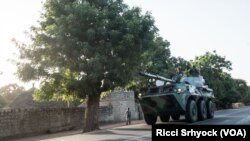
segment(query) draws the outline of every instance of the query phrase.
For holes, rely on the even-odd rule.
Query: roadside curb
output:
[[[117,127],[130,126],[130,125],[126,125],[126,122],[120,122],[116,123],[104,123],[100,124],[100,130],[112,128]],[[131,123],[131,125],[141,124],[141,123],[145,123],[145,121],[143,120],[132,120]]]

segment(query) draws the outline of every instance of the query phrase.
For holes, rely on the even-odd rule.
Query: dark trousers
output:
[[[129,117],[127,117],[126,121],[126,125],[130,125],[131,123],[131,118]]]

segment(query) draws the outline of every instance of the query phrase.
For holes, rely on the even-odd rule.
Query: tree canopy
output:
[[[88,0],[47,0],[44,4],[44,11],[39,22],[39,27],[33,27],[29,34],[33,44],[28,45],[16,43],[20,53],[18,62],[17,60],[18,69],[17,73],[20,79],[24,81],[37,80],[42,80],[42,86],[36,93],[42,97],[47,94],[44,98],[60,97],[69,95],[74,97],[87,98],[87,109],[85,115],[85,124],[84,131],[89,131],[98,128],[98,112],[99,98],[101,93],[119,86],[124,86],[142,69],[147,68],[152,55],[162,53],[168,57],[169,51],[161,52],[168,46],[168,42],[164,40],[157,34],[158,30],[155,26],[153,17],[148,13],[142,14],[141,9],[137,7],[130,8],[120,0],[102,0],[98,1]],[[160,63],[165,61],[163,58]]]
[[[223,57],[219,55],[214,51],[215,52],[208,52],[203,55],[196,57],[194,61],[190,62],[198,68],[201,74],[205,79],[206,82],[214,91],[216,103],[218,108],[226,108],[230,107],[233,102],[236,102],[241,100],[241,94],[245,93],[247,88],[246,89],[246,84],[244,81],[238,80],[233,79],[229,72],[232,68],[232,66],[231,68],[232,63],[224,57]],[[241,87],[238,86],[241,85]]]

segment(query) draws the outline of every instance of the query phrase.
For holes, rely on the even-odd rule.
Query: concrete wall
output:
[[[138,106],[135,104],[134,93],[133,91],[113,91],[109,96],[108,98],[110,102],[113,109],[114,117],[114,121],[118,122],[121,121],[125,121],[126,119],[126,111],[129,106],[131,113],[131,118],[134,119],[139,119],[139,117]]]
[[[110,106],[106,106],[104,107],[100,107],[99,110],[99,122],[114,122],[114,117],[113,108]]]
[[[67,130],[75,128],[81,128],[83,125],[84,109],[82,108],[72,108],[66,109],[59,108],[61,109],[17,109],[1,110],[0,113],[0,139],[5,138],[3,137],[20,136],[31,135],[44,133],[49,132],[54,132],[63,130]]]
[[[18,136],[22,136],[39,134],[51,132],[55,132],[65,130],[75,129],[82,128],[83,124],[84,113],[85,109],[82,107],[77,108],[50,108],[16,109],[10,109],[0,110],[0,140],[5,137]],[[107,97],[105,106],[101,106],[99,109],[99,122],[118,122],[126,120],[126,111],[128,107],[131,109],[132,119],[139,119],[138,105],[136,105],[134,98],[134,93],[131,91],[114,91]]]

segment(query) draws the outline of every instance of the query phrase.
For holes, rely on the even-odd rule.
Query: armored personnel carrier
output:
[[[145,122],[150,125],[156,124],[158,115],[162,122],[169,122],[170,117],[174,120],[179,120],[180,116],[184,115],[187,121],[191,123],[195,122],[198,120],[204,120],[208,118],[214,118],[214,105],[213,101],[214,97],[213,90],[208,87],[205,83],[205,81],[202,76],[198,75],[185,77],[181,75],[178,76],[174,79],[169,79],[161,76],[143,72],[139,74],[149,78],[150,85],[147,91],[140,98],[140,103],[144,116]]]

